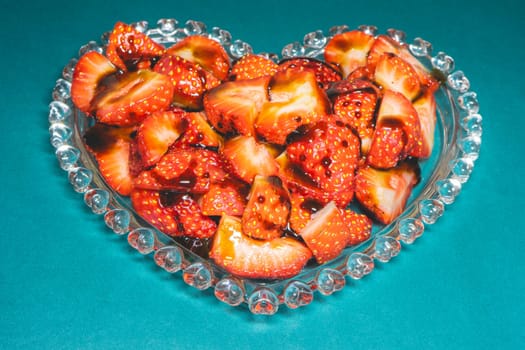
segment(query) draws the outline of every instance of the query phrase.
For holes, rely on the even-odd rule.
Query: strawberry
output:
[[[179,178],[184,175],[187,169],[189,168],[194,157],[194,153],[192,149],[188,148],[179,147],[173,148],[160,158],[160,159],[153,168],[155,175],[164,180],[168,180],[169,181],[174,179]]]
[[[243,233],[241,220],[233,216],[223,215],[220,221],[210,249],[210,256],[218,266],[239,277],[265,279],[284,279],[292,277],[300,272],[312,256],[311,251],[300,242],[290,237],[281,237],[265,241],[250,238]]]
[[[196,63],[212,74],[219,80],[224,80],[227,78],[230,68],[230,60],[228,55],[222,45],[216,41],[207,37],[198,35],[193,35],[185,38],[178,42],[167,50],[167,54],[179,56],[190,62]]]
[[[300,57],[298,58],[292,58],[286,59],[281,61],[278,66],[278,70],[295,69],[300,71],[305,70],[311,70],[315,73],[317,82],[321,88],[325,89],[329,87],[331,83],[342,80],[342,75],[338,68],[331,65],[323,61],[312,58],[306,57]]]
[[[368,164],[374,167],[385,169],[395,167],[400,160],[404,159],[405,155],[403,154],[406,143],[406,137],[403,129],[399,124],[387,125],[384,124],[380,127],[376,128],[371,146],[366,159]]]
[[[320,210],[323,206],[323,204],[315,199],[309,198],[296,191],[290,191],[290,202],[291,206],[290,213],[289,224],[291,229],[296,232],[300,232],[306,225],[311,218],[311,215]]]
[[[243,213],[247,202],[246,198],[250,188],[246,185],[237,181],[231,180],[226,180],[222,182],[210,184],[209,189],[206,193],[203,194],[199,201],[200,206],[204,215],[212,216],[231,215],[240,217]]]
[[[413,188],[419,181],[419,167],[417,163],[412,161],[400,163],[397,167],[386,170],[377,169],[370,167],[363,167],[358,170],[356,176],[356,198],[363,208],[375,218],[379,222],[385,224],[389,224],[402,213]]]
[[[229,76],[229,80],[235,80],[252,79],[267,76],[271,76],[276,73],[278,69],[278,65],[270,59],[260,55],[252,54],[248,54],[243,56],[239,59],[233,63]]]
[[[277,72],[272,78],[269,85],[270,97],[270,101],[264,104],[255,122],[255,127],[257,134],[269,142],[281,145],[285,144],[288,136],[301,127],[310,125],[322,119],[325,115],[329,113],[329,102],[325,92],[318,86],[315,74],[312,70],[301,71],[292,69]]]
[[[365,241],[370,237],[372,229],[372,220],[365,214],[361,214],[356,212],[351,209],[342,209],[343,220],[345,224],[349,229],[350,233],[350,237],[347,242],[347,246],[355,245]]]
[[[137,133],[137,140],[138,148],[144,163],[147,167],[151,166],[158,162],[163,155],[167,152],[169,147],[182,135],[186,128],[186,124],[183,118],[184,112],[180,111],[158,111],[145,118],[138,128]]]
[[[267,176],[276,175],[278,171],[277,164],[273,157],[271,147],[266,144],[257,142],[255,138],[251,136],[246,136],[240,135],[226,141],[224,145],[220,150],[231,170],[236,176],[248,183],[252,183],[255,176],[260,175]]]
[[[340,210],[333,201],[329,203],[311,216],[311,218],[305,226],[299,233],[302,238],[308,247],[312,252],[317,262],[322,264],[335,258],[340,254],[350,240],[351,236],[351,232],[345,223],[343,216]]]
[[[177,236],[181,235],[178,222],[176,218],[176,214],[175,209],[171,206],[167,206],[161,203],[162,192],[153,190],[135,189],[130,194],[131,203],[135,211],[145,220],[167,235],[173,236]]]
[[[349,125],[335,117],[318,123],[306,134],[288,145],[286,151],[291,162],[299,166],[302,171],[309,176],[318,187],[332,195],[339,206],[344,207],[351,201],[353,196],[354,174],[360,154],[360,141]]]
[[[197,201],[189,194],[184,194],[182,195],[175,195],[174,199],[170,198],[169,201],[174,203],[173,208],[176,213],[179,223],[182,228],[184,235],[196,238],[208,238],[214,235],[218,225],[210,218],[202,213],[201,209]]]
[[[131,26],[121,22],[117,22],[109,36],[106,52],[106,56],[118,67],[123,70],[128,70],[145,69],[151,67],[155,60],[165,52],[165,48],[143,33],[139,32]]]
[[[224,141],[222,136],[215,131],[208,122],[204,112],[188,112],[183,114],[183,117],[187,124],[187,127],[180,140],[180,143],[217,149],[222,146]]]
[[[287,224],[289,214],[290,206],[288,194],[282,185],[281,181],[278,177],[257,175],[254,179],[248,197],[248,201],[242,216],[242,231],[247,235],[253,238],[266,240],[276,238],[281,236]]]
[[[218,87],[210,90],[204,95],[204,109],[209,122],[220,132],[226,134],[231,134],[254,135],[254,122],[258,115],[264,103],[268,101],[268,87],[269,77],[256,78],[256,79],[232,81],[224,83]]]
[[[147,115],[157,111],[166,109],[170,105],[173,92],[173,86],[167,76],[148,70],[141,70],[133,72],[126,72],[117,76],[113,79],[106,79],[104,88],[95,97],[92,102],[92,106],[96,112],[96,118],[99,122],[108,124],[124,126],[133,125],[142,121]]]
[[[343,73],[343,77],[347,77],[351,72],[358,68],[366,65],[367,55],[374,42],[374,38],[373,36],[357,30],[354,30],[334,35],[327,44],[324,51],[324,57],[326,62],[333,64],[339,67]]]
[[[74,70],[71,87],[71,98],[76,107],[86,114],[90,114],[93,112],[92,107],[92,102],[98,91],[99,87],[107,76],[115,73],[117,69],[105,56],[95,51],[90,51],[79,58]]]
[[[433,91],[429,89],[424,92],[423,95],[413,102],[413,106],[418,115],[421,127],[421,152],[416,156],[420,158],[427,158],[431,155],[434,143],[434,136],[436,124],[436,100]]]
[[[420,94],[420,83],[415,69],[406,61],[392,53],[385,53],[379,58],[374,71],[374,80],[385,89],[387,89],[401,93],[409,100],[412,100]]]

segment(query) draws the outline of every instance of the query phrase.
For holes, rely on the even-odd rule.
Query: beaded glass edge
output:
[[[442,51],[432,56],[432,44],[420,38],[416,38],[410,43],[405,42],[405,32],[389,28],[386,34],[399,43],[407,46],[413,55],[443,77],[451,107],[452,124],[446,132],[448,147],[443,151],[445,165],[438,167],[430,180],[431,184],[421,196],[410,205],[396,222],[380,232],[369,243],[344,252],[333,262],[321,266],[306,274],[273,284],[247,280],[234,277],[219,269],[208,261],[192,253],[133,214],[105,184],[98,174],[91,169],[96,169],[92,160],[86,154],[78,128],[76,111],[71,101],[70,90],[73,73],[78,58],[73,58],[64,68],[52,91],[52,101],[49,105],[50,140],[61,168],[67,173],[68,179],[74,190],[82,195],[85,203],[95,214],[102,216],[107,226],[117,235],[127,236],[128,243],[140,253],[152,256],[155,263],[169,273],[181,272],[183,281],[195,288],[202,290],[213,288],[217,299],[231,306],[246,305],[252,313],[268,315],[276,313],[281,305],[294,309],[310,304],[316,292],[329,295],[342,289],[346,284],[347,278],[357,280],[373,272],[376,262],[385,263],[397,255],[404,244],[409,245],[424,233],[426,226],[431,225],[442,216],[447,205],[452,204],[471,174],[481,146],[482,122],[476,93],[470,90],[470,82],[462,70],[454,70],[454,60]],[[163,44],[173,44],[187,36],[196,34],[205,35],[221,43],[233,60],[253,51],[250,45],[240,40],[233,40],[229,32],[217,27],[208,30],[204,23],[192,20],[180,23],[175,19],[159,19],[155,27],[150,27],[147,21],[136,22],[132,26]],[[306,34],[302,42],[293,42],[282,48],[281,58],[302,56],[321,57],[325,45],[332,36],[350,30],[347,25],[331,27],[326,35],[320,30]],[[109,32],[104,34],[99,42],[91,41],[80,48],[78,57],[91,50],[103,52]],[[376,26],[362,25],[358,29],[369,34],[378,35]],[[280,59],[279,55],[262,53],[276,62]]]

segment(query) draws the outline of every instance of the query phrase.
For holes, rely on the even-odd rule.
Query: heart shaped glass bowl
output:
[[[482,129],[476,93],[471,91],[469,80],[461,70],[454,71],[454,60],[443,52],[433,53],[431,44],[419,37],[408,43],[402,31],[390,29],[384,33],[399,43],[408,47],[411,53],[444,81],[436,94],[437,110],[437,122],[433,155],[421,163],[421,181],[414,190],[402,215],[388,226],[374,226],[370,239],[356,246],[346,248],[338,258],[322,265],[309,265],[299,274],[287,280],[265,281],[238,278],[227,273],[209,260],[197,255],[175,240],[159,231],[142,219],[132,208],[129,199],[120,196],[107,186],[98,171],[96,162],[84,145],[83,134],[94,122],[73,106],[70,95],[70,88],[74,68],[79,57],[92,49],[103,53],[109,33],[104,34],[99,42],[92,41],[81,47],[78,55],[66,65],[52,92],[52,101],[49,106],[50,140],[61,168],[65,171],[74,190],[82,195],[87,206],[104,220],[107,226],[117,235],[127,236],[128,243],[140,253],[152,257],[155,263],[169,273],[181,276],[188,285],[201,290],[212,288],[217,299],[232,306],[245,305],[254,314],[274,314],[283,304],[292,309],[307,305],[313,300],[316,292],[329,295],[344,288],[347,278],[359,279],[372,272],[377,262],[384,263],[397,255],[404,244],[411,244],[423,234],[426,226],[434,223],[444,212],[446,206],[452,203],[471,174],[480,149]],[[161,19],[151,28],[147,22],[133,23],[135,28],[168,47],[189,35],[205,35],[221,43],[233,60],[253,51],[250,45],[240,40],[233,40],[228,31],[215,27],[209,31],[204,23],[191,20],[181,23],[174,19]],[[305,35],[302,42],[295,42],[285,46],[280,54],[263,54],[275,61],[283,58],[304,56],[322,58],[324,46],[333,35],[350,30],[347,26],[335,26],[326,33],[320,30]],[[377,27],[360,25],[359,30],[376,36]]]

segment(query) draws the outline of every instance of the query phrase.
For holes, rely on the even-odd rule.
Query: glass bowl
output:
[[[437,119],[434,150],[431,158],[421,162],[421,181],[413,191],[403,214],[388,226],[374,226],[370,239],[356,246],[346,248],[338,258],[321,265],[307,265],[301,273],[289,279],[271,281],[240,278],[231,275],[213,263],[188,249],[176,240],[160,232],[141,218],[132,208],[129,199],[120,196],[107,186],[98,171],[96,162],[84,145],[83,134],[94,122],[73,106],[70,95],[71,80],[78,57],[91,50],[103,52],[109,33],[105,33],[98,42],[92,41],[81,47],[77,57],[71,59],[56,82],[49,107],[50,139],[60,166],[65,172],[74,190],[82,195],[85,203],[115,234],[127,237],[128,243],[140,253],[151,257],[159,267],[174,275],[180,275],[188,285],[201,290],[212,288],[217,299],[232,306],[245,305],[252,313],[271,315],[284,305],[293,309],[312,303],[316,292],[329,295],[342,289],[348,279],[360,279],[373,271],[376,263],[386,263],[400,252],[402,245],[411,244],[424,233],[425,227],[432,224],[443,215],[446,206],[452,204],[471,174],[480,149],[482,129],[476,93],[471,91],[469,80],[461,70],[454,71],[454,60],[442,51],[433,54],[431,44],[419,37],[408,43],[404,32],[390,28],[384,33],[399,43],[408,46],[411,53],[444,82],[436,93]],[[253,51],[249,44],[240,40],[234,40],[228,31],[215,27],[209,31],[204,23],[191,20],[181,23],[174,19],[161,19],[152,27],[145,21],[134,23],[135,28],[168,47],[189,35],[200,34],[215,39],[223,45],[233,60]],[[327,33],[320,30],[306,34],[302,40],[286,45],[280,55],[264,53],[267,58],[277,61],[283,58],[304,56],[322,58],[324,46],[333,35],[350,30],[347,25],[331,27]],[[378,34],[375,26],[361,26],[357,29],[373,35]]]

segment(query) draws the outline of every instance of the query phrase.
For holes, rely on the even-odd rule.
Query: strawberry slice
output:
[[[179,228],[179,224],[176,218],[176,210],[171,206],[162,205],[162,192],[153,190],[135,189],[130,194],[131,203],[135,211],[145,220],[167,235],[174,236],[178,236],[182,234]]]
[[[298,58],[292,58],[286,59],[281,61],[278,66],[278,70],[295,69],[300,71],[305,70],[311,70],[315,73],[317,82],[321,88],[326,89],[330,86],[331,83],[342,80],[342,75],[338,68],[331,65],[323,61],[312,58],[306,57],[300,57]]]
[[[255,176],[260,175],[267,176],[276,175],[278,171],[277,164],[272,154],[272,150],[270,146],[266,144],[257,142],[255,138],[251,136],[245,136],[241,135],[226,141],[224,145],[220,150],[221,153],[227,161],[229,168],[236,176],[248,183],[252,183]]]
[[[300,232],[306,225],[310,220],[312,215],[323,207],[322,203],[315,199],[309,198],[297,191],[289,191],[290,195],[290,201],[291,205],[289,223],[290,228],[295,232]]]
[[[194,157],[194,153],[192,149],[188,148],[178,147],[174,148],[161,157],[152,170],[154,171],[156,175],[162,179],[169,181],[183,176],[190,166]]]
[[[279,72],[274,75],[269,85],[270,97],[270,101],[264,104],[256,120],[255,128],[257,133],[267,141],[273,143],[281,145],[285,144],[288,136],[302,126],[307,126],[323,119],[325,115],[329,113],[330,106],[326,93],[318,86],[315,74],[312,70],[301,71],[293,69],[289,69]]]
[[[109,36],[106,52],[106,56],[117,66],[121,69],[130,71],[138,69],[145,69],[151,67],[154,61],[165,52],[165,47],[156,42],[145,34],[138,31],[131,26],[121,22],[117,22]]]
[[[287,224],[289,214],[290,206],[288,194],[282,185],[281,181],[278,177],[270,176],[270,177],[258,175],[254,179],[248,198],[247,204],[242,216],[242,231],[247,235],[253,238],[265,240],[276,238],[281,236]]]
[[[402,213],[413,188],[419,182],[420,174],[418,163],[412,161],[408,161],[398,165],[397,167],[386,170],[377,169],[370,167],[365,167],[358,169],[356,176],[356,197],[358,201],[375,219],[384,224],[389,224]]]
[[[436,102],[434,92],[429,89],[419,98],[413,102],[413,106],[418,115],[421,127],[421,152],[416,156],[420,158],[427,158],[431,155],[434,144],[434,136],[437,116],[436,115]]]
[[[248,54],[243,56],[239,59],[233,63],[231,70],[229,74],[229,80],[234,80],[253,79],[262,77],[267,76],[271,76],[275,74],[278,69],[278,65],[270,59],[260,55],[252,54]]]
[[[388,169],[396,166],[400,160],[405,159],[404,151],[406,143],[406,137],[403,129],[399,124],[387,125],[384,122],[381,127],[376,128],[371,146],[366,159],[368,164],[377,168]]]
[[[342,211],[343,219],[350,232],[350,237],[347,242],[347,246],[355,245],[365,241],[371,236],[372,226],[372,220],[365,214],[361,214],[356,212],[351,209],[343,209]]]
[[[227,78],[230,68],[230,60],[228,55],[220,43],[207,37],[198,35],[192,35],[183,39],[168,49],[167,54],[179,56],[190,62],[196,63],[215,76],[218,80],[224,80]]]
[[[249,187],[243,183],[232,180],[226,180],[222,182],[210,184],[208,192],[204,193],[198,202],[204,215],[213,216],[231,215],[241,217],[244,211],[247,202],[246,198],[249,192]]]
[[[254,122],[259,114],[264,103],[268,101],[268,87],[269,77],[262,77],[260,78],[245,80],[238,80],[224,83],[217,87],[208,91],[204,97],[204,109],[209,122],[220,132],[226,134],[231,134],[254,135]]]
[[[181,143],[186,144],[217,149],[222,146],[224,141],[222,136],[215,131],[208,122],[205,112],[188,112],[183,114],[183,118],[187,123],[187,128],[182,136],[180,140]]]
[[[137,133],[137,140],[138,148],[145,166],[149,167],[157,163],[168,150],[171,145],[182,135],[186,128],[186,123],[183,118],[184,112],[180,111],[158,111],[145,118],[138,128]]]
[[[214,235],[217,228],[217,223],[207,216],[203,214],[198,202],[189,194],[180,195],[171,193],[167,195],[175,198],[170,198],[168,197],[166,201],[173,204],[173,208],[176,214],[184,235],[195,238],[208,238]]]
[[[219,223],[218,228],[213,240],[209,255],[218,266],[239,277],[265,279],[284,279],[292,277],[300,272],[312,256],[311,250],[298,241],[289,237],[281,237],[266,241],[250,238],[243,233],[241,220],[232,216],[224,215]]]
[[[348,227],[345,223],[343,216],[340,210],[333,201],[312,215],[310,220],[306,225],[299,233],[312,252],[317,262],[322,264],[337,257],[347,245],[351,238],[351,233]]]
[[[325,47],[324,54],[325,61],[331,64],[337,65],[343,73],[343,76],[346,77],[353,71],[358,68],[366,65],[368,53],[374,42],[374,37],[358,30],[354,30],[338,34],[331,38]]]
[[[125,72],[114,79],[105,79],[103,87],[93,100],[92,105],[95,111],[97,120],[102,123],[124,126],[133,125],[142,121],[147,115],[160,110],[164,110],[170,105],[173,92],[173,86],[167,76],[148,70],[140,70],[133,72]]]
[[[416,71],[408,62],[392,53],[384,53],[379,59],[376,65],[374,73],[374,80],[385,89],[387,89],[401,93],[409,100],[415,99],[420,93],[420,83]]]

